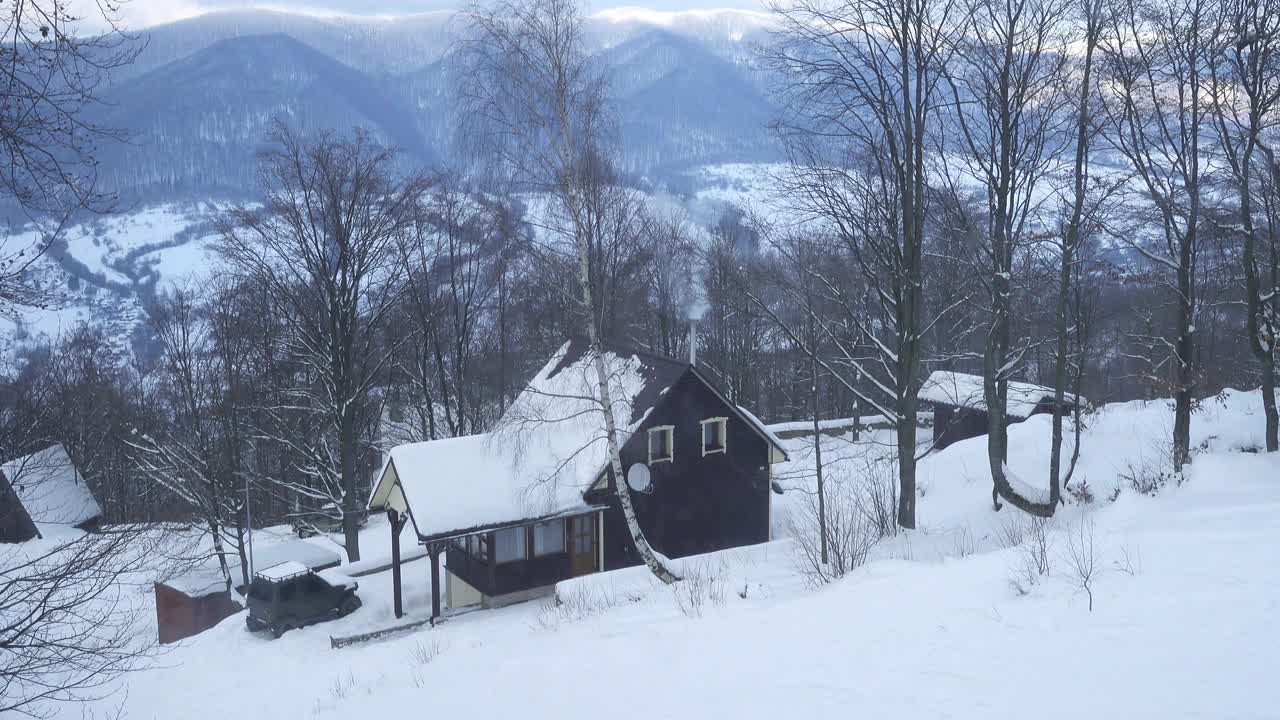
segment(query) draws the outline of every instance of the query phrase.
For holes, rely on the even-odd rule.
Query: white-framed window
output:
[[[494,532],[495,554],[495,562],[499,563],[523,560],[527,558],[526,537],[526,527],[515,527]]]
[[[565,531],[563,519],[557,519],[534,525],[533,532],[533,553],[535,557],[565,552]]]
[[[673,458],[673,437],[674,425],[652,427],[648,432],[649,463],[662,462],[671,462]]]
[[[723,417],[709,418],[701,421],[702,455],[705,456],[710,454],[726,452],[727,428],[727,418]]]

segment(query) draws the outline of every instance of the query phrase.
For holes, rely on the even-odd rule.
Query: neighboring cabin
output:
[[[22,542],[41,536],[40,526],[67,526],[85,529],[93,528],[103,513],[84,480],[61,445],[53,445],[42,450],[0,465],[0,542]]]
[[[445,552],[449,607],[496,606],[549,593],[558,580],[640,563],[615,494],[602,414],[594,400],[595,372],[586,341],[575,340],[563,345],[517,398],[492,433],[404,445],[392,449],[368,505],[372,511],[394,511],[393,522],[408,522],[419,542],[433,551],[433,580],[438,572],[438,554]],[[693,365],[640,351],[607,346],[605,355],[624,469],[640,524],[652,546],[667,556],[677,557],[770,540],[772,464],[787,458],[780,444],[753,415],[727,401]],[[393,555],[398,554],[398,526],[393,525]],[[439,598],[434,598],[433,614],[439,614]]]
[[[918,396],[920,400],[930,402],[934,408],[933,436],[935,449],[942,449],[960,440],[985,435],[988,430],[988,416],[982,376],[948,371],[934,371],[922,386]],[[1022,382],[1009,381],[1008,386],[1007,415],[1010,423],[1020,422],[1033,415],[1053,412],[1055,392],[1053,388]],[[1065,393],[1061,412],[1070,414],[1077,405],[1087,407],[1085,398]]]

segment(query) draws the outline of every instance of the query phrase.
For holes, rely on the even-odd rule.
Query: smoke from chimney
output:
[[[706,298],[706,293],[698,273],[694,267],[690,266],[686,270],[687,274],[683,302],[684,317],[689,321],[689,334],[688,338],[689,350],[689,365],[696,365],[697,349],[697,327],[698,323],[709,308]]]
[[[696,366],[697,356],[697,319],[691,318],[689,324],[689,335],[688,339],[689,349],[689,364]]]

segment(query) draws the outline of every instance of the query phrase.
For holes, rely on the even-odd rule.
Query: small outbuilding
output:
[[[101,517],[102,511],[84,479],[72,462],[62,445],[56,444],[29,455],[11,460],[0,466],[0,542],[22,542],[41,536],[40,526],[68,526],[86,530],[94,528]]]
[[[921,401],[929,402],[934,408],[933,447],[939,450],[961,440],[984,435],[988,432],[988,414],[984,391],[984,377],[977,375],[948,371],[934,371],[922,386],[918,396]],[[1053,412],[1055,391],[1051,388],[1030,383],[1010,381],[1008,385],[1007,414],[1009,424],[1020,422],[1033,415]],[[1067,392],[1063,398],[1062,413],[1070,413],[1078,406],[1082,408],[1088,406],[1085,398]]]
[[[241,610],[242,606],[233,598],[220,569],[192,571],[178,578],[154,584],[159,643],[168,644],[201,633]]]

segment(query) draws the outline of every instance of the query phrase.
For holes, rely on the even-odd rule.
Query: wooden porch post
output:
[[[434,542],[429,545],[428,550],[431,556],[432,611],[431,619],[433,625],[441,616],[440,571],[440,561],[441,543]]]
[[[399,538],[404,522],[399,513],[393,509],[389,509],[388,514],[392,536],[392,567],[394,610],[395,617],[399,620],[403,615],[400,543]]]

